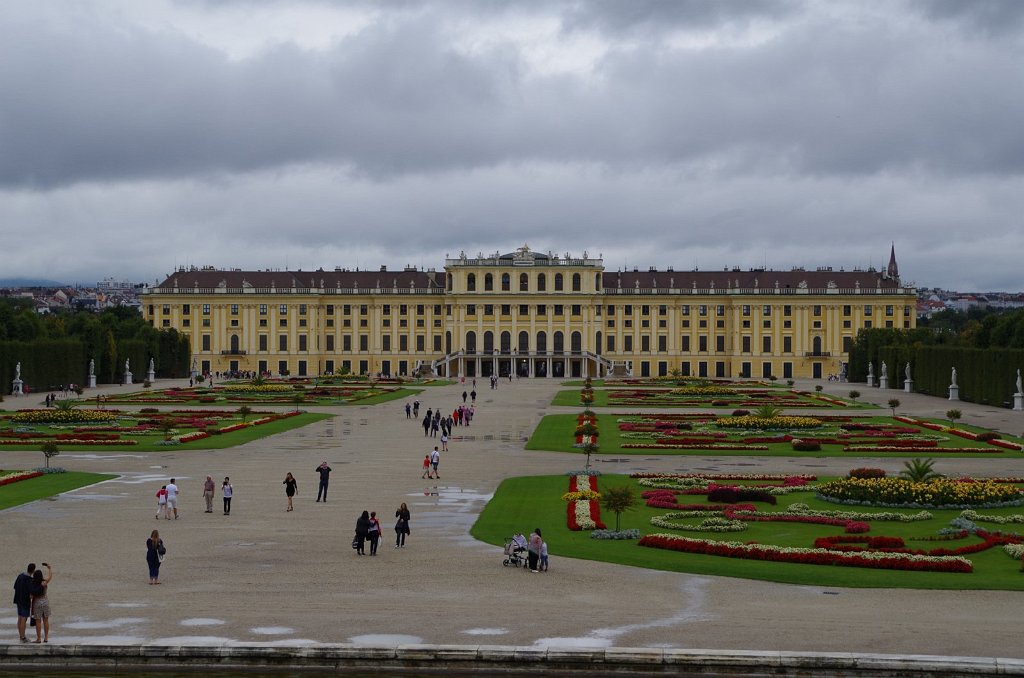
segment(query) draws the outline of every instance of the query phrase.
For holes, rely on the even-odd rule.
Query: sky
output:
[[[535,251],[603,258],[607,270],[759,268],[883,268],[894,245],[904,283],[968,291],[1024,291],[1024,2],[1013,0],[590,0],[351,0],[4,0],[0,32],[0,278],[37,277],[88,283],[108,277],[153,283],[182,266],[253,269],[442,268],[446,258],[510,252],[525,244]]]

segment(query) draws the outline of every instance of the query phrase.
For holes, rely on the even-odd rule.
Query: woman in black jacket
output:
[[[395,532],[396,530],[396,548],[404,547],[406,535],[410,534],[409,521],[411,516],[407,505],[403,502],[395,513],[396,519]]]
[[[355,538],[357,555],[365,555],[364,545],[367,538],[370,525],[370,520],[368,511],[364,510],[357,520],[355,528]]]

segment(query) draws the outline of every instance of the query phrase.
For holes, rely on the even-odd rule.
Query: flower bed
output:
[[[941,507],[957,507],[1003,505],[1013,505],[1024,502],[1024,495],[1019,488],[1005,484],[982,480],[967,482],[942,478],[924,482],[914,482],[901,478],[887,477],[883,478],[843,478],[819,485],[817,489],[819,498],[829,501],[852,502],[893,506],[899,505]]]
[[[42,476],[44,472],[38,471],[15,471],[6,473],[0,472],[0,487],[36,477]]]
[[[48,409],[32,409],[20,410],[10,415],[10,420],[17,423],[52,424],[67,424],[85,422],[103,422],[115,420],[121,413],[116,411],[75,409],[65,410],[50,408]]]
[[[910,554],[867,552],[854,554],[828,549],[787,547],[689,538],[666,534],[652,534],[644,537],[637,543],[642,546],[690,553],[777,562],[919,571],[970,573],[974,570],[972,562],[960,556],[926,556]]]
[[[575,531],[601,529],[606,529],[600,517],[600,506],[596,497],[600,496],[598,490],[597,477],[592,475],[570,475],[569,480],[569,492],[562,496],[567,502],[567,523],[569,529]]]

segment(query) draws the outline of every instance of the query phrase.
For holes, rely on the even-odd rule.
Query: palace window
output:
[[[581,277],[579,273],[574,273],[572,279],[572,291],[578,292],[581,291]]]
[[[493,291],[493,275],[490,273],[486,273],[484,279],[484,291]]]
[[[507,273],[503,273],[501,279],[501,291],[510,291],[510,275]]]
[[[537,291],[546,291],[546,276],[543,272],[537,275]]]
[[[563,275],[560,273],[556,273],[554,277],[554,291],[563,291]]]
[[[520,276],[519,288],[521,292],[529,291],[529,276],[525,273],[521,273]]]

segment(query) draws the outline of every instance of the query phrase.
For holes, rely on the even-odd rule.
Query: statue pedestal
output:
[[[96,386],[96,375],[93,374],[88,376],[88,387],[91,388],[95,388]]]
[[[888,389],[888,377],[883,375],[880,379],[879,384],[879,388],[882,389]]]
[[[1014,393],[1014,404],[1013,411],[1024,411],[1024,394],[1020,393]]]
[[[949,385],[949,392],[948,401],[960,401],[959,394],[959,387],[956,385]]]
[[[151,370],[147,372],[147,376],[146,378],[150,383],[155,382],[155,371]]]
[[[866,382],[868,387],[874,387],[875,385],[874,381],[874,377],[870,374],[867,378],[867,382]]]
[[[23,381],[20,379],[16,379],[12,381],[12,395],[17,396],[24,395],[23,386]]]
[[[904,391],[907,393],[913,393],[913,380],[907,379],[904,384]]]
[[[125,373],[124,378],[124,385],[132,385],[133,383],[133,375],[130,371]]]

